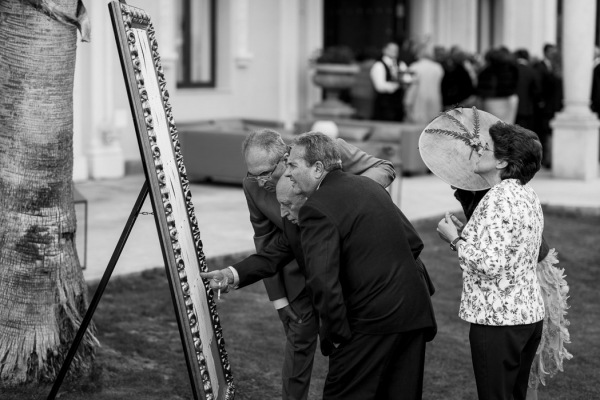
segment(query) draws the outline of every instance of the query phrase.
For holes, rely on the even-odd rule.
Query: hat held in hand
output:
[[[474,191],[488,189],[489,185],[483,178],[474,172],[476,164],[483,151],[491,147],[492,142],[489,132],[490,126],[501,120],[492,114],[472,108],[457,108],[443,112],[430,123],[422,133],[419,139],[419,151],[424,162],[435,175],[444,181],[457,188]]]

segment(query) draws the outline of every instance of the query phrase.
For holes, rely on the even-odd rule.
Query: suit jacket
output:
[[[307,284],[312,293],[313,301],[321,319],[321,336],[334,343],[344,343],[350,340],[353,332],[368,334],[391,334],[425,328],[435,329],[434,315],[429,294],[415,260],[423,249],[423,243],[412,225],[404,223],[406,219],[385,190],[371,180],[347,174],[340,170],[335,170],[328,173],[321,183],[320,187],[306,202],[299,211],[299,224],[301,228],[301,239],[307,272]]]
[[[250,218],[254,231],[254,241],[257,252],[259,252],[278,236],[283,227],[279,204],[274,193],[269,192],[258,186],[257,182],[244,180],[243,187],[250,214]],[[388,161],[376,158],[347,143],[341,139],[337,139],[336,142],[341,155],[343,170],[353,174],[358,174],[369,177],[384,187],[389,186],[396,176],[393,164]],[[299,295],[306,286],[305,279],[300,270],[296,261],[292,260],[282,272],[264,281],[269,298],[272,301],[286,297],[291,302]]]
[[[541,90],[541,99],[540,108],[543,114],[550,116],[553,115],[562,108],[562,79],[551,71],[548,68],[544,61],[541,61],[536,64],[535,69],[538,74],[538,78],[540,82]]]
[[[517,115],[522,116],[533,116],[539,101],[540,91],[539,82],[536,73],[530,65],[526,64],[517,63],[518,75],[517,94],[519,99]]]
[[[304,277],[308,274],[302,249],[300,228],[287,220],[288,219],[282,219],[283,230],[274,239],[270,244],[259,252],[233,265],[239,276],[239,283],[238,288],[242,288],[266,277],[271,276],[281,269],[294,259],[297,261],[299,269]],[[416,261],[416,265],[422,278],[423,283],[431,295],[434,293],[435,289],[430,279],[425,266],[419,258]],[[332,343],[326,336],[326,332],[320,331],[320,340],[322,353],[327,357],[333,347]],[[402,222],[406,230],[410,232],[414,231],[414,229],[406,217],[401,213]],[[426,340],[432,340],[437,330],[432,329],[429,334]],[[314,296],[310,286],[306,286],[307,293],[312,300]]]

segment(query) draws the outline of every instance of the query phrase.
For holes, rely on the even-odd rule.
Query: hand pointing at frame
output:
[[[209,280],[211,289],[218,291],[218,298],[220,299],[220,292],[227,293],[233,287],[234,279],[233,272],[228,268],[224,269],[205,273],[200,273],[201,277]]]

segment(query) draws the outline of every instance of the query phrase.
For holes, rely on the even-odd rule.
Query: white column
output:
[[[299,54],[298,50],[299,38],[299,0],[287,0],[279,2],[279,108],[278,119],[283,122],[286,129],[291,129],[294,123],[298,118],[298,93],[300,73],[299,66]]]
[[[591,179],[598,177],[599,121],[589,108],[592,78],[596,8],[596,0],[579,0],[569,3],[568,7],[563,7],[563,37],[562,50],[564,97],[564,110],[558,113],[551,124],[553,129],[552,144],[552,174],[558,178]]]
[[[254,57],[250,49],[249,44],[250,31],[249,28],[249,0],[235,0],[231,9],[233,14],[232,19],[235,30],[235,55],[234,55],[236,66],[239,68],[244,68],[248,67]]]
[[[177,20],[178,16],[176,10],[176,2],[172,0],[159,0],[159,11],[160,9],[158,24],[154,22],[158,43],[158,50],[161,58],[161,62],[167,83],[167,91],[172,95],[176,92],[177,72],[176,68],[178,59],[177,46],[176,40],[177,40],[176,26],[181,22]]]
[[[322,97],[322,90],[312,82],[312,72],[308,66],[310,56],[317,50],[323,48],[323,28],[324,24],[323,5],[323,0],[303,0],[300,5],[301,15],[302,15],[300,28],[300,45],[305,49],[299,53],[300,55],[300,87],[301,101],[298,112],[300,117],[308,118],[314,105],[320,102]]]
[[[115,109],[113,91],[114,79],[118,78],[121,82],[122,76],[115,77],[113,71],[116,70],[115,63],[119,63],[110,17],[105,2],[90,2],[88,8],[93,28],[92,39],[90,45],[90,85],[87,95],[91,111],[90,116],[91,124],[90,128],[91,138],[88,153],[90,176],[95,179],[118,178],[124,176],[124,158],[120,143],[120,126],[114,125]],[[116,125],[123,124],[120,119]]]
[[[433,39],[435,43],[442,43],[441,39],[437,33],[439,29],[434,29],[437,22],[439,12],[435,12],[445,5],[438,3],[436,8],[432,0],[411,0],[409,10],[410,16],[410,37],[420,38],[426,35],[435,34]]]

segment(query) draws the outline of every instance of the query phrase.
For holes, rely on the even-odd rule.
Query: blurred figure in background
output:
[[[409,39],[399,41],[401,44],[399,52],[398,57],[399,62],[404,62],[408,67],[417,60],[417,49],[418,45],[415,39],[411,38],[407,38]]]
[[[477,93],[481,100],[481,108],[486,111],[494,115],[503,121],[512,124],[515,122],[518,104],[517,90],[518,76],[518,71],[511,53],[504,47],[493,49],[487,52],[485,58],[486,64],[478,76],[478,82]]]
[[[433,49],[433,59],[445,68],[445,65],[449,56],[449,54],[447,50],[444,46],[439,45],[435,45]]]
[[[373,120],[398,121],[402,121],[404,116],[403,103],[404,90],[399,81],[401,75],[407,71],[408,68],[405,62],[398,61],[399,47],[397,43],[393,42],[389,42],[384,46],[382,57],[374,63],[370,71],[371,79],[376,93],[374,105],[373,116]]]
[[[539,100],[540,90],[539,81],[533,68],[530,64],[529,54],[527,50],[523,49],[519,49],[515,51],[516,64],[518,72],[517,94],[518,98],[518,108],[515,123],[527,129],[534,131],[536,130],[535,121],[535,114],[537,110],[537,104]]]
[[[466,54],[459,46],[453,46],[448,57],[443,65],[445,73],[441,83],[441,90],[443,101],[443,109],[451,108],[455,105],[459,104],[463,106],[468,107],[475,105],[475,83],[473,78],[469,72],[469,68],[474,72]],[[469,67],[465,67],[468,63]]]
[[[557,47],[551,44],[546,44],[543,50],[544,58],[534,66],[539,76],[541,88],[541,96],[539,104],[539,115],[537,131],[544,150],[542,165],[548,168],[551,166],[551,136],[552,130],[550,126],[550,122],[556,113],[562,109],[562,82],[560,60],[560,56]]]
[[[410,65],[409,70],[412,73],[414,80],[413,84],[407,89],[404,100],[407,121],[417,123],[427,123],[434,119],[442,110],[441,82],[444,75],[444,70],[441,65],[431,59],[433,57],[431,46],[427,45],[423,45],[419,47],[417,54],[417,61]]]
[[[356,80],[353,86],[350,90],[351,100],[352,106],[356,109],[356,113],[352,118],[361,119],[372,119],[376,94],[371,78],[370,73],[371,69],[379,57],[379,49],[370,47],[357,54],[357,60],[360,67],[360,71],[356,76]]]

